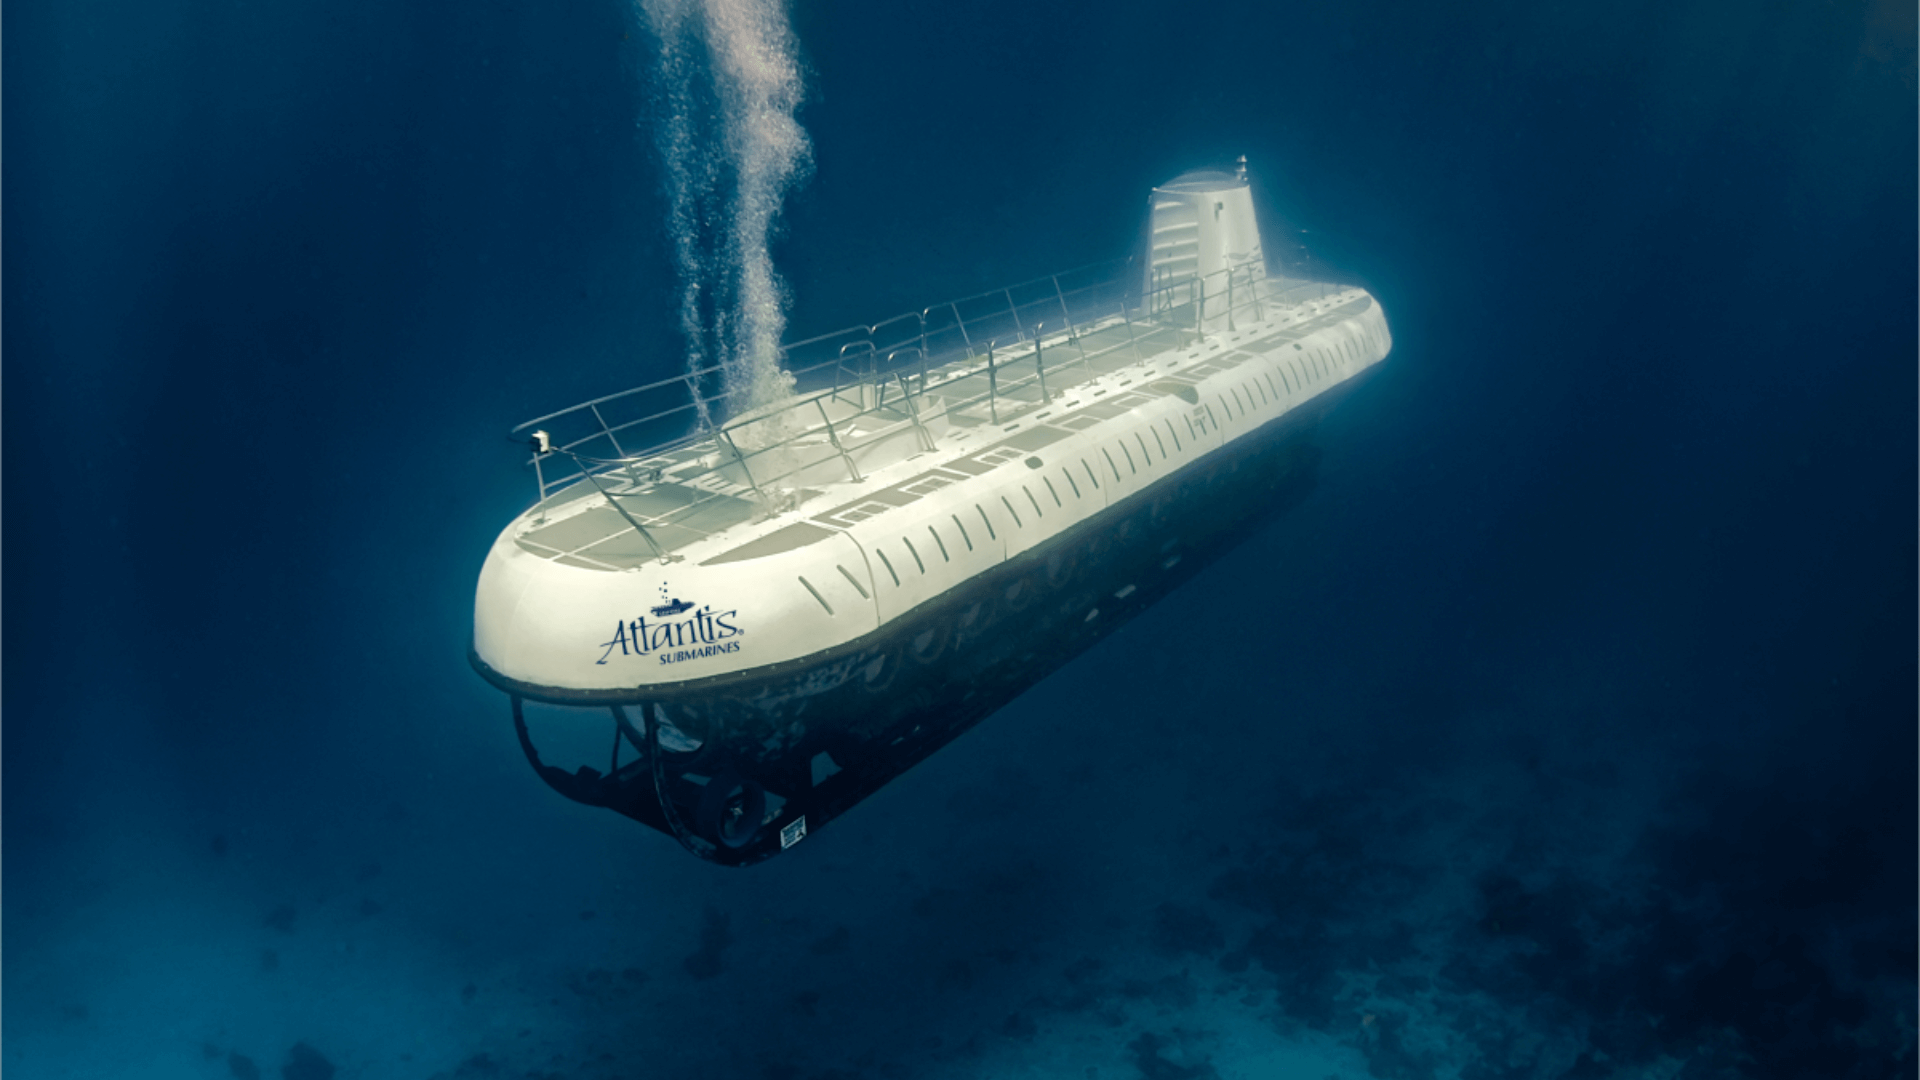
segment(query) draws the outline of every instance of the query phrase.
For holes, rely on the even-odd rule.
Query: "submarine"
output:
[[[1318,422],[1388,354],[1392,341],[1380,304],[1364,289],[1268,272],[1243,157],[1236,171],[1190,173],[1150,191],[1143,250],[1128,258],[1071,270],[781,346],[794,393],[770,407],[735,408],[715,367],[604,396],[515,426],[538,496],[491,544],[478,578],[469,662],[505,696],[520,746],[537,775],[562,796],[642,822],[715,864],[749,866],[795,846],[1139,614],[1312,490]],[[601,767],[549,763],[538,744],[557,735],[578,742],[589,732]]]

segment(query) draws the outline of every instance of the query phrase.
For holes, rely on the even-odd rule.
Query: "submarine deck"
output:
[[[1099,398],[1147,379],[1196,380],[1284,345],[1350,317],[1355,300],[1331,297],[1338,288],[1260,277],[1241,283],[1242,301],[1217,310],[1204,297],[1181,306],[1167,303],[1156,316],[1126,309],[1068,325],[1066,330],[1021,335],[1004,348],[991,341],[937,365],[928,363],[923,348],[917,370],[881,374],[877,363],[849,383],[844,360],[833,365],[834,385],[805,390],[777,412],[748,415],[649,451],[598,460],[564,450],[580,471],[542,485],[543,497],[524,517],[515,542],[528,553],[581,569],[627,571],[737,530],[739,542],[703,562],[714,563],[761,557],[811,543],[827,531],[800,521],[765,533],[750,526],[813,504],[840,506],[894,483],[873,475],[900,460],[978,455],[1036,416],[1078,431],[1124,411]],[[587,410],[599,430],[568,445],[599,441],[621,452],[621,425],[608,424],[602,399],[521,427]]]

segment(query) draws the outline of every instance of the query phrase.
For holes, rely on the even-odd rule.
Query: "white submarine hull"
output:
[[[937,366],[921,315],[918,380],[872,372],[846,386],[843,347],[834,388],[800,396],[822,419],[817,429],[754,415],[668,450],[595,459],[562,449],[581,475],[509,525],[492,546],[479,579],[471,663],[510,697],[523,748],[545,780],[572,799],[614,810],[675,836],[696,855],[733,866],[757,862],[794,844],[1108,634],[1304,495],[1314,482],[1313,431],[1323,413],[1389,352],[1391,340],[1381,308],[1363,289],[1290,285],[1264,275],[1243,180],[1211,178],[1155,190],[1155,238],[1141,279],[1110,316],[1075,308],[1056,278],[1057,330],[1021,315],[1014,293],[1006,294],[1019,334],[988,342],[983,362],[977,342]],[[612,720],[618,733],[608,770],[564,771],[541,761],[524,717],[523,700],[575,707]],[[1205,219],[1209,202],[1224,225],[1182,247],[1182,218]],[[593,414],[602,434],[619,445],[603,401]]]

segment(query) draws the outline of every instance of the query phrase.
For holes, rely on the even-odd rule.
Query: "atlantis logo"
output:
[[[714,612],[710,606],[695,607],[693,603],[676,598],[670,603],[652,608],[650,616],[616,623],[616,632],[609,641],[602,643],[603,655],[596,663],[604,666],[617,648],[621,656],[656,656],[661,665],[739,651],[740,643],[731,639],[743,636],[744,630],[734,624],[738,611]],[[663,617],[692,612],[679,619]]]

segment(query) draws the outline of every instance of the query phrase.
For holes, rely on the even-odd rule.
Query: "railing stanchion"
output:
[[[1130,344],[1138,362],[1144,362],[1144,357],[1138,345],[1124,295],[1119,302],[1120,312],[1128,332]]]
[[[923,450],[931,452],[937,448],[934,438],[922,422],[918,414],[918,405],[912,394],[909,381],[897,374],[895,378],[901,380],[903,399],[910,419],[921,438]]]
[[[999,423],[997,415],[997,375],[994,351],[994,342],[990,340],[987,346],[987,367],[989,379],[989,394],[990,422],[997,425]]]
[[[1042,338],[1044,323],[1038,323],[1035,328],[1033,341],[1034,345],[1034,357],[1039,388],[1042,396],[1042,404],[1050,403],[1050,397],[1046,385],[1042,355]]]
[[[846,464],[852,481],[856,483],[861,482],[862,478],[852,458],[842,445],[820,398],[815,398],[815,403],[820,412],[831,442]]]
[[[948,304],[953,313],[962,336],[968,356],[972,357],[972,343],[964,321],[957,308],[957,301],[953,301]]]
[[[1088,359],[1084,346],[1068,311],[1068,306],[1056,274],[1050,276],[1057,298],[1061,304],[1063,321],[1066,322],[1069,333],[1069,340],[1075,345],[1088,372],[1090,378],[1096,376]]]
[[[724,438],[741,467],[750,487],[761,501],[762,505],[770,510],[772,506],[771,502],[755,481],[751,471],[747,465],[745,455],[741,452],[733,439],[729,430],[723,427],[718,430],[719,435]]]
[[[927,369],[926,360],[928,353],[927,326],[927,314],[930,308],[921,310],[918,317],[919,325],[919,349],[922,361],[921,368],[921,393],[926,392],[926,373]]]
[[[836,359],[834,388],[830,396],[838,401],[843,376],[852,373],[862,386],[869,381],[868,377],[848,368],[846,358],[850,350],[864,349],[869,355],[870,369],[875,361],[875,347],[870,337],[865,340],[845,343],[840,348]],[[859,408],[867,408],[864,392],[858,401]],[[858,329],[867,330],[870,336],[871,329],[862,327]]]

